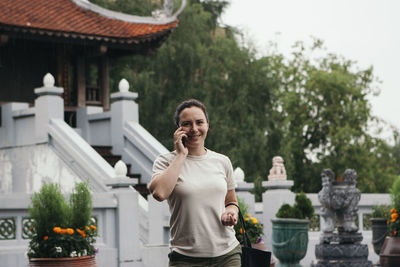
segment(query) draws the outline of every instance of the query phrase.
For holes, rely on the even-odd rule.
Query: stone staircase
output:
[[[92,146],[110,165],[114,167],[117,162],[123,158],[119,155],[115,155],[111,153],[112,147],[110,146]],[[130,168],[131,170],[131,164],[127,164],[126,163],[128,172],[127,171],[127,176],[131,178],[137,178],[138,182],[134,187],[143,197],[147,199],[147,197],[150,193],[148,189],[147,188],[147,184],[143,183],[141,183],[141,175],[136,173],[131,173]]]

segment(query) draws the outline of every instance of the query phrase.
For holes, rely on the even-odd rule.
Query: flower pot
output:
[[[285,219],[280,218],[276,219],[272,219],[272,247],[273,253],[279,260],[279,264],[276,266],[285,267],[301,267],[299,261],[306,255],[308,243],[308,238],[309,220],[299,219]]]
[[[386,237],[386,238],[380,252],[380,265],[383,267],[396,267],[400,266],[400,237]]]
[[[29,259],[29,267],[98,267],[95,260],[95,256],[93,255],[91,256],[74,257],[62,258],[33,258]]]
[[[372,233],[372,242],[375,253],[379,255],[380,253],[381,248],[385,240],[387,233],[388,228],[387,223],[385,218],[371,218],[370,221],[371,221]]]

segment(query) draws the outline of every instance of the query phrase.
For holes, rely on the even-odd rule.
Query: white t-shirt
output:
[[[210,150],[207,150],[206,154],[199,156],[194,156],[188,155],[184,162],[176,185],[168,200],[171,215],[170,220],[170,232],[171,236],[170,243],[171,249],[183,255],[195,257],[215,257],[223,255],[235,248],[239,243],[236,238],[233,227],[224,226],[221,222],[221,216],[225,209],[225,199],[227,191],[235,188],[235,183],[233,179],[233,170],[232,165],[228,157]],[[155,160],[153,167],[153,177],[158,174],[162,173],[170,164],[177,154],[174,151],[167,154],[161,155]]]

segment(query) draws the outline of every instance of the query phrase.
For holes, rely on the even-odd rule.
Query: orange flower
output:
[[[87,226],[84,228],[89,231],[91,229]]]
[[[398,213],[392,213],[391,218],[391,222],[395,222],[398,217],[399,217]]]
[[[240,234],[243,234],[243,229],[241,227],[239,230]]]
[[[91,229],[96,230],[98,228],[96,226],[92,225],[90,227]]]
[[[396,213],[396,209],[392,208],[390,211],[392,214],[395,213]]]
[[[71,228],[67,228],[66,231],[67,234],[72,235],[74,232],[75,231]]]
[[[82,237],[86,237],[87,236],[83,230],[77,229],[76,230]]]
[[[43,238],[44,240],[48,240],[49,237],[48,236],[44,236]]]
[[[54,227],[53,230],[55,233],[61,233],[61,230],[63,230],[59,227]]]

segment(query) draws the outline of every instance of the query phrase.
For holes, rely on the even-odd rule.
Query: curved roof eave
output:
[[[137,16],[127,14],[106,9],[92,3],[87,0],[72,0],[76,5],[82,8],[96,13],[105,17],[131,23],[144,24],[168,24],[176,21],[178,16],[182,13],[186,5],[186,0],[182,0],[181,7],[172,15],[168,17],[162,16],[158,18],[153,17]]]

